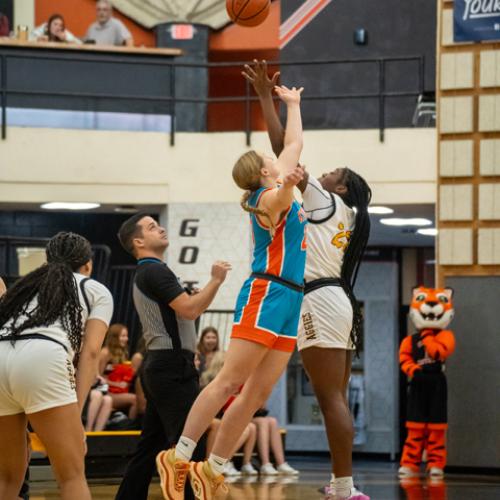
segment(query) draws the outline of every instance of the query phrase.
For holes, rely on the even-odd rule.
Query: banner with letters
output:
[[[209,281],[211,268],[214,261],[223,260],[230,262],[233,268],[209,309],[220,311],[205,315],[201,318],[200,329],[209,324],[217,327],[225,344],[232,322],[232,312],[241,286],[250,273],[252,245],[249,218],[238,203],[172,203],[168,205],[167,230],[170,243],[166,254],[168,264],[184,285],[201,288]]]
[[[454,42],[469,42],[495,40],[500,40],[500,0],[454,0]]]

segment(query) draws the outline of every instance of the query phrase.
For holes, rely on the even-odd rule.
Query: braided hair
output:
[[[73,273],[92,259],[92,252],[90,243],[83,237],[75,233],[61,232],[49,240],[46,249],[47,263],[39,267],[17,281],[0,299],[0,328],[5,326],[9,329],[12,336],[20,335],[26,329],[48,326],[59,320],[69,339],[73,351],[78,353],[80,349],[82,333],[82,307],[79,300],[77,285]],[[38,306],[29,312],[28,306],[36,296]],[[25,320],[19,323],[21,316],[26,316]]]
[[[241,206],[245,211],[268,219],[272,234],[275,230],[275,226],[271,218],[267,212],[256,207],[250,206],[248,202],[255,191],[262,187],[261,182],[261,169],[265,166],[262,157],[256,151],[251,150],[241,156],[234,166],[232,174],[235,182],[240,188],[245,190],[240,203]]]
[[[367,183],[360,175],[345,167],[342,182],[347,187],[347,192],[341,196],[345,203],[355,210],[355,225],[348,244],[344,257],[341,272],[341,277],[342,285],[351,303],[353,310],[353,324],[350,337],[358,356],[362,338],[362,313],[354,293],[354,288],[358,273],[360,264],[367,245],[370,233],[370,220],[368,210],[368,206],[371,200],[372,193],[370,188]]]

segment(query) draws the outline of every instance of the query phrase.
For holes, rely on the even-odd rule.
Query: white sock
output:
[[[185,436],[181,436],[176,446],[175,451],[175,458],[179,460],[190,461],[197,445],[197,443]]]
[[[216,456],[212,452],[208,458],[208,462],[213,471],[216,475],[220,475],[223,474],[224,467],[225,465],[228,461],[228,459]]]
[[[335,494],[335,474],[333,473],[331,474],[330,487],[333,491],[332,493]]]
[[[351,475],[351,477],[343,477],[335,479],[335,488],[336,492],[335,493],[337,497],[342,498],[350,498],[352,489],[354,487],[353,483],[353,479]]]

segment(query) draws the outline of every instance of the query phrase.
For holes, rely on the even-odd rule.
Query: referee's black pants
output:
[[[146,410],[143,421],[143,430],[136,450],[127,466],[124,476],[115,500],[146,500],[148,496],[148,490],[156,465],[155,460],[156,456],[161,450],[169,448],[176,444],[181,434],[185,422],[192,405],[199,393],[199,383],[198,374],[194,366],[194,355],[188,351],[177,352],[170,350],[148,351],[141,369],[141,380],[147,401]],[[201,439],[192,460],[200,461],[205,459],[205,439]],[[188,481],[187,481],[185,498],[190,500],[194,498]]]

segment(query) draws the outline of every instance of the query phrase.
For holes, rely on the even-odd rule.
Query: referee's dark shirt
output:
[[[160,260],[152,258],[139,259],[134,281],[133,292],[133,300],[141,322],[147,350],[173,350],[175,345],[173,338],[178,330],[181,349],[196,352],[197,335],[194,321],[180,318],[168,304],[180,295],[185,292],[174,273]]]

